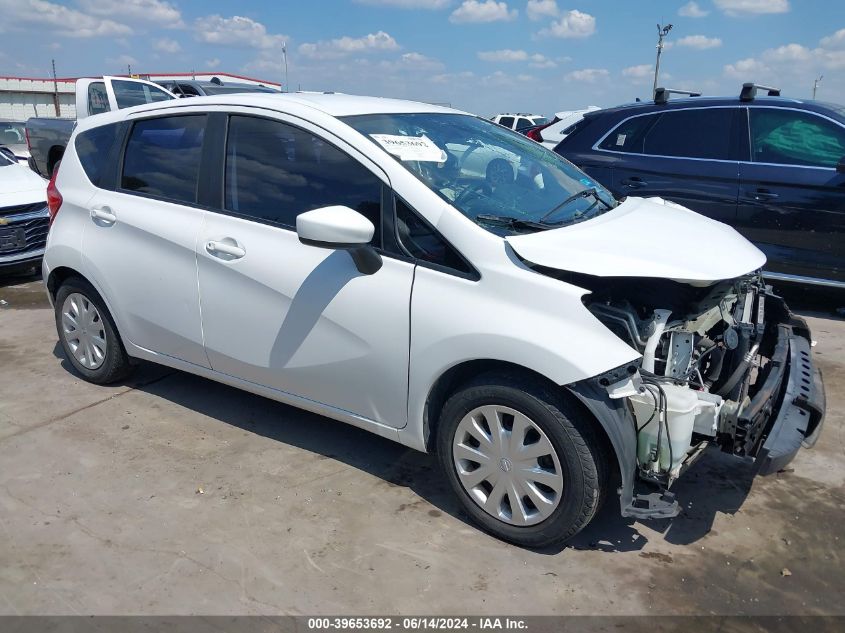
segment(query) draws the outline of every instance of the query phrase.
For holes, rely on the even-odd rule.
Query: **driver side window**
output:
[[[765,108],[750,108],[750,117],[752,156],[754,162],[834,168],[845,155],[845,129],[823,118],[806,113],[783,109]]]

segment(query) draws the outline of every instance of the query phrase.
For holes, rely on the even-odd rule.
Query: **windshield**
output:
[[[486,229],[501,235],[530,232],[567,225],[594,217],[617,205],[611,193],[567,161],[528,138],[484,119],[459,114],[416,113],[412,114],[380,114],[343,117],[344,121],[390,153],[427,186],[465,215]]]
[[[0,145],[9,145],[26,144],[24,123],[11,122],[0,122]]]

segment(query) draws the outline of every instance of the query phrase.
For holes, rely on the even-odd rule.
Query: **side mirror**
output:
[[[312,210],[298,215],[296,219],[297,234],[301,243],[314,247],[349,251],[359,271],[365,274],[373,274],[381,268],[382,262],[381,256],[369,245],[375,231],[373,223],[359,213],[345,206],[330,206]]]
[[[8,147],[4,146],[0,146],[0,153],[1,153],[14,163],[18,162],[17,158],[14,154]]]
[[[839,173],[845,173],[845,157],[843,157],[838,163],[836,167],[836,171]]]

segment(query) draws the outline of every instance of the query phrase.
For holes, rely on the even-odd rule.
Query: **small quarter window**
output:
[[[88,87],[88,114],[93,115],[110,111],[110,107],[106,89],[104,82],[93,82]]]
[[[397,230],[400,242],[405,249],[415,258],[423,261],[452,269],[462,273],[469,274],[473,272],[464,260],[436,231],[401,200],[396,199],[396,210]]]
[[[118,124],[111,124],[90,129],[77,135],[75,142],[76,151],[84,171],[93,185],[99,186],[113,145],[117,136]]]

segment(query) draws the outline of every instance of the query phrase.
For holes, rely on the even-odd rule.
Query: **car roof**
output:
[[[437,113],[468,114],[455,109],[419,102],[379,97],[353,95],[338,93],[322,93],[298,92],[294,93],[248,93],[199,97],[194,97],[187,103],[183,100],[174,100],[174,102],[158,102],[130,108],[134,112],[141,112],[149,110],[159,110],[186,106],[211,105],[253,106],[283,110],[286,103],[309,107],[334,117],[375,114],[424,113]]]
[[[585,118],[618,113],[626,116],[680,108],[701,107],[750,106],[750,105],[799,109],[821,113],[829,116],[833,115],[843,120],[841,106],[810,100],[795,99],[786,97],[760,96],[745,102],[738,97],[699,96],[671,99],[667,103],[659,104],[652,101],[628,103],[604,109],[586,113]]]

